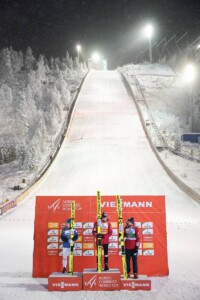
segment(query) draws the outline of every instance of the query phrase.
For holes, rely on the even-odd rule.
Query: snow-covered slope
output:
[[[79,96],[68,134],[55,161],[42,181],[30,196],[18,207],[11,211],[0,220],[0,300],[15,299],[62,299],[66,298],[71,299],[101,299],[105,297],[109,299],[160,299],[164,300],[171,299],[179,300],[183,298],[193,300],[200,299],[200,281],[199,276],[200,262],[199,257],[200,237],[200,206],[181,191],[167,175],[160,165],[151,149],[144,133],[133,101],[127,93],[120,75],[117,71],[91,71],[86,80]],[[152,278],[152,292],[103,292],[89,292],[63,293],[59,292],[49,293],[46,288],[47,279],[31,279],[32,263],[33,233],[35,195],[95,195],[98,189],[105,195],[119,194],[166,195],[167,213],[168,247],[170,276],[163,278]]]

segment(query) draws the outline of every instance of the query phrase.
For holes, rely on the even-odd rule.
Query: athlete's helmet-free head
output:
[[[128,218],[128,222],[132,223],[133,225],[134,223],[134,217],[130,217],[132,218]]]

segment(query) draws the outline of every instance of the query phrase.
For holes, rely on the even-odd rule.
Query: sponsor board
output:
[[[114,249],[118,249],[119,248],[119,244],[117,243],[110,242],[108,246],[109,249],[113,248]]]
[[[113,235],[109,237],[109,241],[111,242],[116,241],[116,243],[119,239],[118,236],[113,236]]]
[[[153,202],[151,201],[123,201],[122,204],[123,208],[152,208],[153,206]],[[104,201],[101,206],[104,208],[116,208],[116,202],[108,201]]]
[[[75,243],[75,249],[82,249],[82,243]]]
[[[154,250],[150,249],[146,250],[143,250],[143,255],[146,256],[154,256]]]
[[[109,249],[109,256],[118,255],[119,255],[119,253],[118,249],[117,249],[111,248],[113,249]]]
[[[48,235],[59,235],[59,230],[55,229],[52,229],[48,230]]]
[[[82,276],[78,275],[77,276],[75,272],[73,275],[73,276],[64,275],[60,274],[60,276],[56,273],[52,273],[48,278],[48,290],[51,291],[75,291],[82,290]]]
[[[153,242],[154,238],[153,240],[153,235],[149,235],[148,237],[148,235],[144,235],[143,237],[142,235],[142,241],[145,242]]]
[[[86,229],[88,228],[93,229],[94,225],[94,222],[84,222],[83,224],[83,228]]]
[[[48,255],[51,256],[57,256],[58,255],[58,251],[56,250],[47,250]]]
[[[143,229],[142,232],[143,235],[153,235],[153,229]]]
[[[90,235],[91,236],[83,236],[83,241],[84,243],[87,242],[85,243],[90,242],[94,242],[94,237]]]
[[[153,222],[142,222],[142,228],[153,228]]]
[[[94,243],[83,243],[83,249],[94,249]]]
[[[55,228],[53,229],[58,229],[59,227],[59,223],[57,222],[49,222],[48,225],[48,229]]]
[[[154,248],[154,243],[143,243],[143,247],[142,245],[143,249],[149,249]]]
[[[135,279],[137,280],[131,279],[121,279],[121,290],[129,290],[133,291],[140,290],[148,291],[151,290],[151,280],[145,280]]]
[[[87,273],[83,272],[83,289],[86,290],[95,291],[99,291],[104,290],[102,291],[120,290],[120,272],[112,273],[99,273],[95,272]]]
[[[82,250],[78,250],[76,249],[73,251],[74,255],[75,256],[82,256]]]
[[[75,222],[74,226],[77,230],[78,229],[82,228],[82,222]]]
[[[48,243],[47,245],[47,249],[58,249],[58,243]]]
[[[118,235],[118,229],[113,229],[112,237],[114,235]]]
[[[83,252],[83,256],[94,256],[94,250],[84,250]]]
[[[93,235],[92,230],[93,229],[87,229],[83,230],[83,235]]]
[[[59,238],[57,237],[59,236],[49,236],[47,240],[47,242],[53,242],[58,243]]]
[[[79,237],[75,244],[74,255],[79,257],[74,259],[74,271],[80,272],[86,267],[90,265],[92,268],[96,268],[96,260],[94,256],[94,252],[96,253],[96,244],[95,239],[92,233],[93,225],[96,220],[96,196],[38,196],[36,200],[36,207],[34,241],[33,277],[47,277],[51,272],[60,270],[61,261],[60,257],[62,252],[62,242],[60,238],[61,232],[65,225],[65,220],[70,217],[70,206],[72,199],[76,202],[76,216],[75,221]],[[139,252],[140,258],[140,272],[149,276],[156,274],[159,276],[164,276],[168,275],[166,234],[166,226],[165,203],[164,196],[121,196],[123,203],[123,218],[125,222],[129,217],[134,216],[136,224],[140,229],[141,241]],[[122,262],[120,258],[120,248],[118,248],[118,226],[117,211],[115,206],[116,200],[116,196],[101,196],[102,202],[113,228],[113,233],[110,239],[109,255],[110,257],[109,261],[110,265],[118,267],[122,273]],[[41,255],[43,258],[43,268],[40,268]],[[91,255],[95,259],[90,259]],[[84,250],[83,244],[86,244]],[[93,252],[84,252],[92,250]],[[149,268],[149,262],[152,267]],[[54,256],[52,264],[52,256]],[[82,247],[79,247],[82,242]]]

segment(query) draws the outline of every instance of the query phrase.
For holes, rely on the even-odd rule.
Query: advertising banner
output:
[[[37,196],[36,201],[34,240],[33,267],[33,277],[47,277],[53,272],[62,272],[62,242],[60,238],[61,232],[65,225],[65,220],[70,217],[71,200],[76,202],[76,210],[75,227],[78,232],[79,237],[76,243],[74,251],[74,272],[82,272],[84,268],[96,268],[96,244],[94,236],[92,234],[92,229],[97,217],[96,196]],[[145,274],[149,276],[168,276],[167,242],[166,237],[166,223],[165,200],[165,196],[125,196],[121,195],[123,206],[123,215],[124,227],[128,218],[134,217],[136,225],[139,227],[141,239],[138,258],[139,274]],[[106,212],[113,229],[113,233],[110,238],[109,249],[109,268],[119,268],[122,273],[121,251],[118,238],[118,224],[116,204],[116,196],[101,196],[101,211]]]

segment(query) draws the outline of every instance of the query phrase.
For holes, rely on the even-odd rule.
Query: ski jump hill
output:
[[[176,185],[167,174],[157,159],[145,135],[134,101],[124,85],[123,79],[118,71],[91,71],[87,76],[82,87],[76,103],[66,137],[57,156],[49,169],[36,186],[19,205],[11,210],[0,219],[0,300],[11,299],[44,299],[64,299],[65,295],[59,292],[54,295],[46,290],[47,279],[32,278],[34,217],[35,211],[35,196],[40,195],[75,195],[80,196],[95,195],[98,189],[104,195],[165,195],[166,199],[168,255],[169,265],[169,277],[152,278],[152,290],[146,294],[142,291],[137,292],[137,300],[143,299],[147,295],[148,299],[177,300],[184,299],[196,300],[200,299],[200,281],[199,277],[200,263],[199,257],[200,239],[200,206],[181,190]],[[111,293],[105,292],[100,293],[90,292],[91,299],[102,299],[102,293],[105,293],[107,299],[120,299],[123,294],[123,299],[132,299],[133,295],[128,292],[116,292]],[[79,299],[85,299],[87,293],[83,291],[76,294]],[[68,292],[67,296],[70,300],[74,296],[73,292]]]

